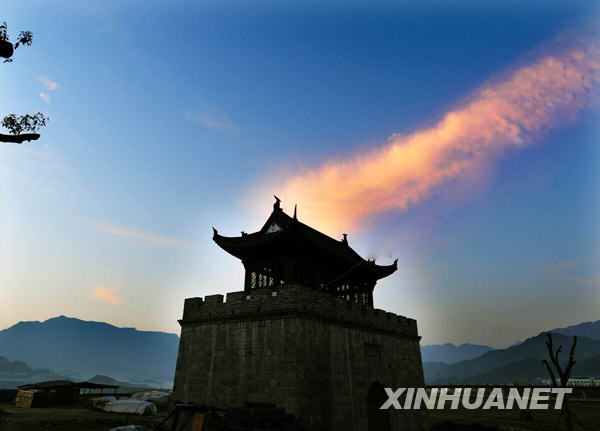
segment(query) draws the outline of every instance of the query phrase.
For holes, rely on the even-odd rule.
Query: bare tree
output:
[[[573,366],[576,362],[574,359],[574,353],[577,343],[577,336],[574,336],[568,360],[564,369],[559,360],[559,355],[562,350],[562,344],[555,351],[553,345],[552,334],[547,332],[546,337],[547,337],[546,344],[552,367],[546,358],[542,362],[546,368],[552,381],[552,385],[556,387],[567,387],[568,381],[571,376]],[[561,418],[564,417],[566,425],[568,431],[573,431],[573,418],[578,421],[581,426],[585,429],[579,421],[569,409],[568,397],[566,397],[563,403],[562,409],[555,427],[556,430],[560,423]]]
[[[21,144],[25,141],[30,141],[39,139],[40,135],[36,133],[38,128],[46,125],[49,117],[39,112],[33,115],[27,114],[20,116],[13,114],[6,116],[2,121],[1,126],[9,130],[11,134],[0,134],[0,142],[13,143]],[[10,42],[7,30],[7,25],[5,21],[0,27],[0,57],[4,58],[4,62],[13,62],[12,56],[17,48],[22,45],[31,46],[33,38],[32,32],[28,31],[21,31],[14,45]],[[32,132],[22,134],[23,131]]]

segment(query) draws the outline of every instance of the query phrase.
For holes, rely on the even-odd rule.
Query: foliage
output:
[[[14,49],[16,50],[20,45],[30,46],[32,45],[33,35],[32,31],[21,31],[14,46],[14,48],[10,42],[9,37],[7,30],[7,25],[4,21],[0,26],[0,42],[4,42],[5,45],[9,45],[6,49],[9,51],[3,53],[1,56],[5,57],[4,62],[13,62],[11,57]]]
[[[11,114],[5,117],[2,122],[2,127],[6,128],[14,135],[20,135],[24,131],[28,131],[35,133],[39,127],[45,126],[49,118],[49,117],[40,112],[33,115],[27,114],[20,116],[16,116],[15,114]]]
[[[7,32],[7,26],[6,22],[2,22],[4,23],[0,25],[0,41],[9,41],[9,38]]]
[[[16,49],[21,45],[31,46],[33,38],[33,35],[31,31],[21,31],[18,39],[14,46],[15,50]]]

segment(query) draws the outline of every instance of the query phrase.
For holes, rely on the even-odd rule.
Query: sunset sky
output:
[[[350,244],[362,255],[385,265],[398,258],[398,271],[377,285],[374,306],[417,319],[423,344],[472,342],[501,348],[547,329],[600,319],[600,150],[599,143],[600,7],[591,1],[415,2],[306,2],[292,5],[279,2],[178,1],[3,1],[1,17],[14,41],[21,29],[34,32],[33,45],[16,50],[13,63],[0,64],[0,115],[45,112],[51,117],[38,142],[0,145],[0,330],[22,320],[42,320],[59,315],[178,333],[184,298],[243,289],[243,267],[211,241],[213,225],[225,236],[258,230],[271,211],[275,193],[290,214],[298,203],[298,218],[338,239],[347,232]]]

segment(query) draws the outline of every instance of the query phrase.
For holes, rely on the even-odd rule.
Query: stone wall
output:
[[[325,293],[313,291],[305,287],[285,285],[277,291],[266,289],[254,291],[249,298],[244,292],[228,293],[225,303],[222,295],[186,299],[185,304],[174,388],[176,400],[220,407],[241,406],[245,401],[273,403],[306,420],[314,431],[367,431],[367,394],[372,383],[379,382],[385,387],[416,387],[424,384],[416,320],[347,302]],[[423,424],[421,414],[391,410],[392,429],[421,429]]]

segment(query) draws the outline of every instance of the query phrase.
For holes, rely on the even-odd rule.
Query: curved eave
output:
[[[391,265],[377,265],[372,262],[368,262],[368,265],[366,267],[377,279],[381,279],[387,277],[392,274],[397,270],[397,260]]]
[[[218,234],[217,230],[213,228],[213,239],[217,245],[230,254],[242,260],[248,258],[256,248],[282,238],[282,235],[287,233],[286,237],[300,235],[314,245],[325,252],[345,261],[347,265],[352,265],[359,264],[356,270],[376,279],[377,280],[384,278],[394,273],[397,269],[397,260],[391,265],[378,265],[371,261],[365,260],[354,250],[348,245],[327,236],[309,227],[298,222],[293,222],[280,231],[266,234],[262,230],[257,232],[235,237],[228,237]]]
[[[218,234],[218,232],[214,229],[213,238],[214,242],[227,252],[240,259],[244,259],[249,250],[255,247],[269,242],[278,237],[281,232],[275,232],[267,235],[263,235],[258,232],[237,237],[226,237]]]

